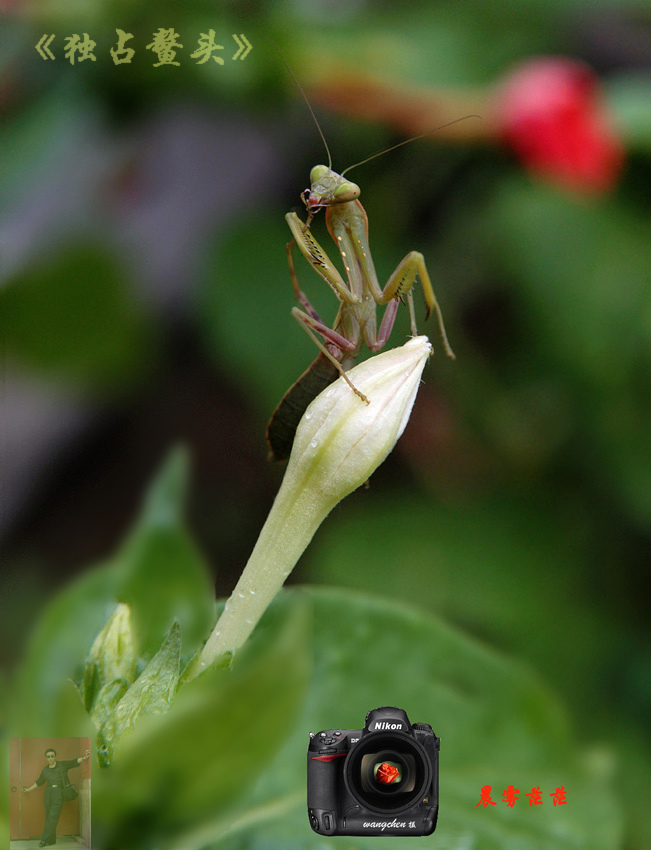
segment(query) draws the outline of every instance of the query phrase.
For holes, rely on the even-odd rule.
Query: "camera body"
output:
[[[411,724],[405,711],[394,707],[382,707],[371,711],[366,716],[364,728],[355,730],[329,730],[310,734],[308,753],[307,786],[308,813],[312,830],[323,835],[429,835],[435,830],[438,814],[438,767],[440,741],[427,723]]]

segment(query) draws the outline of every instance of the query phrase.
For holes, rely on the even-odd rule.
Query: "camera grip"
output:
[[[331,758],[327,760],[312,753],[308,753],[308,806],[312,808],[335,811],[337,802],[337,775],[339,768],[338,764],[339,758]]]
[[[307,800],[311,826],[317,832],[323,834],[333,834],[337,829],[337,792],[339,767],[338,763],[345,754],[338,754],[334,756],[319,756],[312,752],[308,752],[308,767]]]

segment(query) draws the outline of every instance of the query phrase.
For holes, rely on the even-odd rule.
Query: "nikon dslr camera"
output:
[[[435,830],[438,813],[438,761],[440,741],[427,723],[411,724],[405,711],[394,707],[383,707],[368,712],[362,730],[330,730],[310,734],[308,753],[307,788],[308,812],[312,830],[323,835],[429,835]]]

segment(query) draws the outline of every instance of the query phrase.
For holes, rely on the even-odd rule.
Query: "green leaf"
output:
[[[296,723],[309,675],[310,652],[308,608],[303,600],[294,598],[291,605],[281,603],[264,619],[254,639],[234,658],[231,669],[212,669],[180,687],[172,709],[164,715],[141,716],[110,767],[94,777],[93,798],[94,834],[99,837],[100,845],[142,848],[169,846],[176,835],[181,834],[208,819],[225,815],[242,796],[247,797],[253,781],[266,767]]]
[[[594,573],[594,556],[565,501],[536,494],[506,494],[498,492],[437,503],[407,489],[390,492],[373,491],[349,502],[346,511],[332,518],[321,531],[302,574],[306,582],[362,589],[372,586],[379,595],[417,605],[528,661],[570,700],[578,711],[588,711],[603,689],[603,664],[620,664],[616,629],[587,603],[583,585],[590,586]],[[568,644],[572,646],[574,664],[582,670],[578,678],[575,667],[565,664]],[[550,610],[564,628],[550,630]],[[395,524],[396,504],[400,504],[401,520]]]
[[[178,621],[183,637],[183,652],[187,655],[200,646],[214,623],[214,588],[201,555],[183,525],[183,507],[185,503],[189,461],[186,450],[178,449],[171,454],[147,494],[140,521],[118,556],[116,568],[122,572],[118,597],[130,606],[135,634],[142,654],[148,659],[156,652],[174,620]]]
[[[56,734],[65,737],[93,737],[95,730],[91,718],[86,711],[75,683],[71,679],[62,682],[55,702],[52,707],[50,724],[46,729],[58,730]],[[41,735],[44,727],[40,726]]]
[[[126,692],[102,724],[99,737],[100,745],[106,752],[106,761],[110,764],[125,735],[133,729],[137,720],[141,715],[162,714],[170,709],[177,689],[180,671],[181,635],[178,624],[174,623],[164,643],[135,682]]]
[[[80,681],[84,674],[84,661],[99,631],[109,620],[119,602],[125,602],[130,609],[135,641],[145,663],[156,653],[174,621],[178,621],[183,637],[183,653],[189,656],[200,646],[214,623],[214,589],[202,559],[184,527],[181,516],[189,462],[184,451],[175,451],[169,458],[151,487],[142,516],[127,542],[108,564],[88,571],[52,600],[43,613],[29,643],[24,661],[20,669],[12,702],[13,721],[18,734],[39,736],[45,728],[52,734],[66,734],[53,727],[53,718],[61,715],[58,706],[68,679]],[[88,685],[95,695],[106,682],[97,681]]]
[[[107,622],[116,603],[117,578],[114,570],[103,567],[89,571],[53,600],[44,611],[29,642],[24,660],[19,670],[10,708],[10,728],[13,734],[39,736],[45,728],[53,735],[60,736],[79,732],[66,733],[54,719],[61,714],[58,707],[69,685],[67,679],[80,680],[84,669],[84,659],[101,625]]]
[[[614,850],[619,844],[619,818],[613,795],[601,766],[609,759],[585,759],[569,734],[565,715],[554,695],[525,667],[486,648],[435,619],[403,605],[331,589],[309,589],[314,608],[314,670],[307,701],[281,753],[268,766],[252,800],[238,819],[214,824],[211,838],[219,848],[260,850],[324,848],[324,839],[310,830],[305,803],[305,759],[309,732],[335,727],[361,729],[367,710],[389,704],[405,708],[412,722],[429,722],[441,739],[440,772],[440,811],[435,843],[442,847],[471,847],[478,850]],[[502,802],[502,792],[511,783],[521,791],[514,809]],[[344,843],[347,849],[376,847],[376,838],[348,838]],[[496,807],[477,807],[483,785],[491,785]],[[553,807],[549,794],[562,785],[567,791],[568,805]],[[536,785],[543,791],[543,805],[530,809],[526,795]],[[404,838],[383,837],[383,848],[405,850]],[[411,839],[408,846],[417,850],[432,846],[431,838]],[[179,842],[169,845],[176,850],[194,845]]]
[[[129,688],[131,684],[127,679],[118,679],[108,683],[98,691],[90,714],[97,729],[101,729],[108,720],[111,714]],[[106,759],[103,760],[108,763]]]

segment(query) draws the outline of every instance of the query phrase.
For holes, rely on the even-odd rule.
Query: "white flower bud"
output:
[[[319,501],[323,517],[343,498],[365,482],[390,453],[407,424],[416,395],[424,366],[432,350],[426,336],[412,338],[401,347],[378,354],[349,371],[348,376],[355,387],[369,399],[370,404],[365,404],[342,377],[320,394],[308,407],[298,427],[282,487],[309,489]]]
[[[433,349],[426,336],[411,339],[401,347],[378,354],[350,370],[347,374],[354,386],[369,399],[367,405],[341,377],[320,394],[308,407],[297,429],[290,458],[281,487],[245,569],[201,655],[200,666],[205,667],[222,654],[236,650],[243,644],[266,608],[281,587],[321,523],[338,502],[365,482],[388,455],[405,428],[417,393],[423,368]]]

